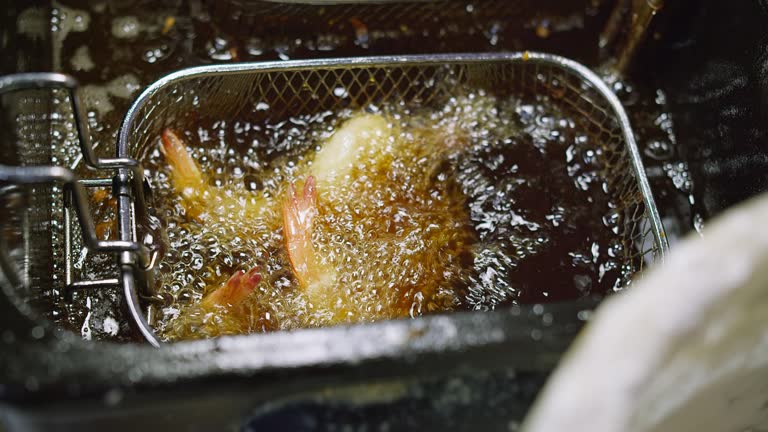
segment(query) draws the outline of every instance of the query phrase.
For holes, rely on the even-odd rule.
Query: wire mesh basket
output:
[[[592,142],[600,146],[603,156],[599,174],[616,207],[614,229],[622,242],[620,261],[630,275],[641,272],[646,265],[663,258],[668,246],[628,119],[619,101],[599,77],[580,64],[555,55],[526,52],[518,53],[375,57],[214,65],[191,68],[168,75],[147,88],[128,111],[119,131],[116,160],[88,159],[87,137],[79,136],[87,164],[116,170],[115,178],[98,181],[76,181],[60,172],[34,173],[36,178],[18,169],[0,165],[0,181],[23,183],[57,180],[67,183],[71,197],[64,200],[64,214],[69,216],[68,207],[74,207],[83,228],[83,240],[69,232],[69,220],[65,221],[64,268],[70,269],[74,251],[89,246],[108,252],[117,252],[118,276],[106,280],[72,281],[68,272],[64,279],[71,288],[118,286],[123,290],[130,315],[142,335],[154,345],[160,344],[148,322],[142,296],[148,294],[155,255],[148,253],[141,241],[145,215],[143,175],[140,164],[156,146],[159,136],[166,127],[187,129],[209,120],[231,119],[257,123],[323,111],[362,108],[375,104],[412,103],[428,108],[454,95],[459,86],[478,88],[499,96],[529,97],[541,95],[575,119]],[[101,187],[111,184],[117,201],[118,239],[110,242],[96,242],[82,197],[82,184]],[[83,123],[75,102],[75,124]],[[0,265],[8,261],[0,254]]]
[[[165,77],[148,88],[130,109],[120,130],[118,154],[123,157],[131,156],[140,160],[156,145],[158,137],[165,127],[187,128],[207,119],[238,119],[255,123],[330,110],[351,109],[392,102],[416,102],[421,106],[429,106],[453,94],[459,85],[485,89],[496,94],[525,96],[546,95],[566,112],[583,119],[584,134],[602,147],[604,162],[600,173],[618,207],[616,227],[624,245],[622,262],[634,273],[642,271],[644,266],[662,257],[667,247],[663,229],[655,206],[627,117],[619,101],[598,77],[579,64],[557,56],[533,53],[510,54],[434,55],[428,56],[384,57],[205,66],[181,71]],[[269,106],[269,110],[256,109],[258,105]]]

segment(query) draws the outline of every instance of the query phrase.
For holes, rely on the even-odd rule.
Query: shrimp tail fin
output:
[[[202,301],[202,305],[209,308],[217,305],[222,306],[236,306],[243,302],[257,286],[262,279],[261,275],[258,271],[258,267],[254,267],[247,272],[239,271],[232,275],[226,283],[205,297]]]
[[[171,168],[173,177],[174,186],[179,192],[183,194],[190,188],[197,189],[206,183],[205,182],[199,167],[189,153],[185,143],[176,132],[168,128],[162,132],[162,150]]]
[[[206,210],[207,182],[199,167],[188,151],[185,143],[179,135],[168,127],[163,131],[161,139],[162,143],[162,151],[171,169],[173,186],[182,199],[183,205],[191,217],[201,221]]]
[[[315,251],[311,241],[311,235],[316,212],[317,193],[314,176],[309,176],[305,182],[303,191],[301,195],[297,193],[295,185],[291,184],[289,195],[283,204],[283,222],[286,247],[293,271],[302,287],[308,286],[311,282],[317,269]]]
[[[289,259],[295,275],[300,285],[313,305],[321,307],[328,307],[334,296],[331,290],[335,284],[336,276],[335,268],[321,261],[312,243],[311,238],[314,219],[317,214],[317,198],[316,179],[310,175],[305,182],[303,191],[301,195],[297,193],[296,189],[292,184],[289,196],[284,203],[283,211],[284,225],[284,233]]]

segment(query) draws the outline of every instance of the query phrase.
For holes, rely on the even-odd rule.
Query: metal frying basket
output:
[[[454,94],[457,84],[484,89],[492,94],[520,96],[545,95],[571,117],[581,118],[590,141],[601,145],[604,157],[600,175],[607,184],[619,218],[616,228],[623,241],[622,264],[633,275],[649,263],[662,259],[668,246],[628,119],[620,102],[600,78],[581,64],[555,55],[525,52],[517,53],[377,57],[215,65],[191,68],[168,75],[148,87],[130,108],[121,126],[115,161],[91,160],[94,166],[115,169],[117,173],[113,180],[113,195],[117,197],[119,238],[115,243],[94,243],[93,224],[82,199],[81,183],[65,172],[39,172],[34,181],[62,180],[71,185],[75,207],[85,234],[86,246],[118,252],[119,277],[113,280],[73,282],[67,279],[68,285],[78,284],[77,288],[119,286],[123,290],[131,317],[144,337],[155,346],[159,342],[146,318],[141,297],[148,293],[146,273],[151,272],[153,257],[148,257],[137,232],[145,211],[140,166],[132,161],[140,161],[154,148],[163,129],[169,126],[183,130],[205,120],[235,119],[257,123],[302,114],[392,102],[405,102],[428,106]],[[15,182],[29,181],[28,168],[0,166],[0,180]],[[87,136],[79,133],[84,154],[88,155]],[[70,261],[72,244],[68,240],[64,257]]]
[[[140,160],[153,147],[165,126],[185,129],[204,119],[236,119],[259,123],[268,117],[273,121],[293,115],[403,101],[427,106],[454,93],[457,84],[479,87],[494,93],[528,96],[538,94],[547,95],[567,113],[584,118],[590,140],[602,146],[606,161],[600,174],[610,187],[610,193],[619,206],[620,220],[618,225],[624,245],[622,261],[634,272],[641,271],[645,263],[661,258],[668,247],[664,233],[627,117],[618,99],[599,78],[582,65],[559,56],[527,53],[381,57],[205,66],[179,71],[156,82],[143,92],[128,112],[119,134],[118,155],[122,157],[133,156]],[[130,240],[130,232],[125,232],[122,240]],[[271,108],[267,110],[256,109],[265,104]],[[133,317],[140,323],[144,317]]]

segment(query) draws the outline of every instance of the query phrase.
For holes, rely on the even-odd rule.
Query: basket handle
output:
[[[63,88],[67,90],[72,107],[74,122],[77,132],[79,145],[85,164],[90,168],[96,170],[111,170],[118,169],[130,171],[135,197],[136,211],[138,219],[142,221],[148,220],[148,214],[144,190],[144,174],[143,169],[139,162],[132,158],[100,158],[96,155],[91,142],[90,135],[83,108],[78,91],[79,85],[76,79],[68,75],[57,73],[23,73],[0,77],[0,94],[15,91],[28,89],[57,88]]]
[[[113,185],[113,193],[125,194],[125,188],[120,179],[131,177],[129,191],[133,200],[137,220],[148,224],[149,218],[144,190],[145,182],[143,167],[133,158],[101,158],[97,157],[92,146],[82,104],[78,92],[79,84],[73,77],[58,73],[23,73],[0,77],[0,94],[29,89],[62,88],[67,90],[71,104],[81,152],[86,166],[95,170],[109,170],[118,172]],[[86,186],[102,186],[105,179],[101,181],[80,180],[72,170],[57,166],[14,166],[0,165],[0,181],[21,185],[56,183],[65,185],[65,207],[73,206],[80,226],[85,246],[91,251],[112,253],[127,252],[136,256],[140,269],[146,271],[152,268],[157,257],[156,251],[151,253],[147,246],[135,241],[115,240],[99,240],[85,190]],[[119,286],[119,280],[85,281],[72,282],[68,263],[67,280],[68,290],[82,288],[106,286]],[[0,245],[0,268],[5,272],[12,283],[20,282],[14,264],[7,255],[4,245]]]

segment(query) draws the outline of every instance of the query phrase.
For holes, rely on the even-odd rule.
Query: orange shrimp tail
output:
[[[226,283],[205,297],[202,301],[202,305],[206,307],[221,306],[236,306],[243,302],[253,291],[260,282],[262,277],[258,271],[258,267],[254,267],[247,272],[239,271],[232,275]]]
[[[174,186],[180,193],[184,193],[186,189],[191,188],[196,189],[202,186],[204,183],[202,174],[197,164],[187,150],[185,142],[181,139],[179,135],[169,128],[167,128],[163,131],[161,139],[163,152],[171,168],[173,174]]]
[[[286,247],[293,270],[301,286],[306,287],[310,284],[317,270],[315,252],[311,240],[311,236],[314,218],[317,212],[316,208],[317,194],[315,178],[311,175],[305,182],[302,195],[298,196],[295,186],[291,185],[290,193],[283,206],[283,222]]]

